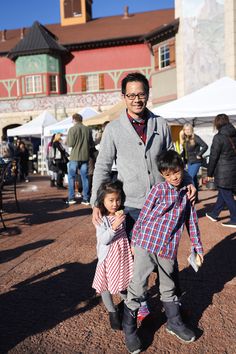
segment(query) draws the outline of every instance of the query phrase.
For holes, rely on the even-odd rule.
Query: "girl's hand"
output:
[[[120,215],[116,215],[115,217],[115,220],[113,224],[112,225],[112,230],[114,230],[114,231],[125,221],[126,215],[124,214]]]

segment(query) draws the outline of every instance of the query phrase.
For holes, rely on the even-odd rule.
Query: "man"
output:
[[[118,174],[117,178],[123,182],[123,187],[125,195],[125,210],[128,237],[131,235],[132,228],[139,215],[140,211],[144,204],[145,198],[153,185],[158,182],[164,181],[158,170],[156,161],[159,154],[163,151],[173,148],[170,130],[165,120],[161,117],[154,114],[149,110],[146,107],[149,96],[149,84],[147,78],[140,73],[129,73],[122,81],[122,93],[126,106],[126,110],[122,112],[118,120],[113,121],[108,124],[103,134],[97,159],[93,179],[93,187],[92,191],[91,204],[94,205],[97,191],[102,182],[110,179],[112,165],[114,160],[116,160]],[[101,215],[96,205],[93,208],[93,222],[95,225],[101,223]],[[193,185],[188,186],[191,200],[194,196],[196,191]],[[134,317],[132,322],[136,322],[136,317]],[[189,182],[193,183],[190,177]]]
[[[93,187],[92,191],[91,204],[94,205],[96,198],[97,191],[102,182],[110,179],[112,165],[115,158],[117,164],[118,178],[123,182],[123,186],[126,197],[125,204],[125,213],[127,214],[128,232],[130,232],[134,223],[137,219],[140,211],[145,201],[145,197],[155,183],[163,181],[163,180],[157,168],[156,159],[161,152],[173,148],[170,130],[165,120],[161,117],[154,114],[146,108],[149,95],[149,83],[145,76],[140,73],[130,73],[122,81],[122,94],[127,108],[121,115],[119,119],[109,123],[104,131],[96,164],[93,179]],[[93,211],[93,224],[100,223],[101,217],[98,209],[94,206]],[[195,190],[193,186],[189,187],[191,199],[195,194]]]
[[[68,200],[65,202],[69,205],[76,204],[75,195],[75,178],[79,168],[81,177],[83,190],[83,199],[81,203],[85,205],[89,205],[89,193],[88,170],[89,151],[90,141],[90,129],[82,124],[82,115],[75,113],[72,117],[74,126],[69,129],[67,139],[67,144],[71,149],[70,156],[70,160],[68,164]]]

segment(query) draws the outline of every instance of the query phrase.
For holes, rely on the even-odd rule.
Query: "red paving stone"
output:
[[[98,296],[94,294],[91,285],[96,265],[95,233],[91,221],[91,208],[77,204],[66,208],[63,200],[67,195],[67,191],[59,191],[55,188],[50,188],[48,178],[39,176],[33,176],[29,184],[19,184],[17,189],[21,212],[16,212],[13,200],[4,205],[4,218],[8,228],[6,233],[1,230],[0,239],[0,353],[12,353],[83,354],[92,353],[121,354],[126,353],[122,332],[115,332],[110,329],[106,312]],[[205,261],[201,270],[196,274],[186,263],[190,247],[188,236],[184,232],[178,256],[181,285],[187,292],[183,300],[184,305],[188,310],[188,321],[194,327],[198,326],[198,338],[196,342],[185,345],[165,331],[164,319],[153,273],[150,278],[150,289],[149,294],[152,313],[150,317],[144,320],[139,330],[140,336],[144,339],[144,353],[196,354],[215,353],[235,354],[236,350],[235,326],[236,301],[235,296],[236,290],[235,233],[234,229],[222,227],[219,222],[215,224],[205,217],[205,213],[215,201],[216,191],[202,190],[200,194],[200,202],[197,206],[202,239],[205,251]],[[220,216],[226,221],[229,214],[227,210]]]

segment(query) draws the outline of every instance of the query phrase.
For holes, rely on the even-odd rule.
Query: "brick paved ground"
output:
[[[122,333],[112,331],[109,326],[105,309],[91,288],[91,284],[96,264],[95,235],[91,220],[91,208],[78,204],[66,208],[62,200],[66,196],[66,192],[49,187],[49,180],[45,177],[33,176],[30,184],[18,184],[18,194],[21,210],[17,214],[12,200],[3,208],[7,211],[4,215],[8,228],[7,232],[0,233],[0,353],[65,354],[84,354],[91,353],[121,354],[126,353]],[[236,352],[235,324],[236,302],[235,298],[236,290],[236,264],[235,259],[236,249],[234,229],[224,228],[218,223],[211,222],[203,215],[215,201],[216,192],[203,190],[199,193],[201,201],[197,206],[205,253],[205,263],[197,275],[189,268],[186,260],[189,252],[189,241],[186,233],[182,239],[179,253],[180,277],[182,287],[188,291],[183,302],[188,311],[188,319],[191,325],[198,328],[198,338],[196,342],[186,345],[165,332],[164,319],[153,273],[150,279],[150,301],[152,309],[152,315],[144,321],[139,331],[144,341],[144,353],[175,354],[179,353],[190,354],[218,353],[232,354]],[[221,216],[225,220],[229,212],[224,211]]]

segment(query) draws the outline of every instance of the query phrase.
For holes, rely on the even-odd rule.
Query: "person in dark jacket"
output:
[[[214,181],[218,190],[218,194],[216,203],[214,206],[212,211],[205,215],[212,221],[218,221],[218,216],[226,204],[230,212],[230,221],[220,224],[223,226],[236,228],[236,205],[233,192],[236,188],[236,129],[229,121],[229,117],[225,114],[220,114],[215,117],[214,125],[218,132],[214,137],[211,148],[209,162],[207,171],[208,179],[210,181],[214,175]]]
[[[18,148],[17,155],[19,159],[20,173],[20,180],[22,181],[29,182],[28,174],[29,170],[28,163],[29,165],[29,152],[24,142],[22,141],[21,141]]]
[[[198,190],[198,184],[197,175],[200,168],[202,164],[202,160],[203,154],[207,151],[208,147],[208,145],[197,135],[194,132],[193,126],[189,123],[185,123],[182,130],[180,133],[180,144],[182,145],[183,149],[184,156],[187,162],[189,175],[191,176],[194,182],[194,184],[197,190]]]
[[[64,177],[67,172],[68,155],[61,143],[61,134],[57,133],[54,138],[52,146],[54,153],[54,162],[56,169],[57,175],[57,179],[56,183],[58,189],[66,189],[63,185],[63,181]]]

